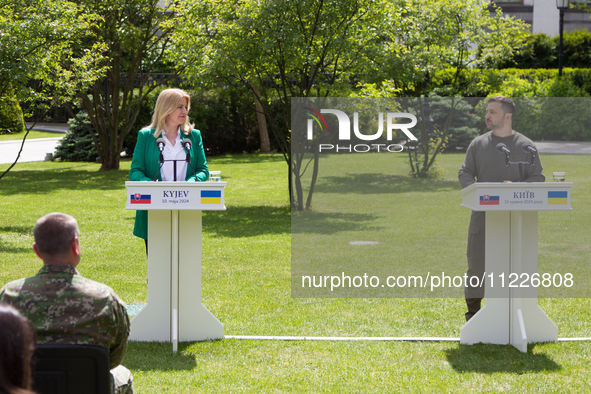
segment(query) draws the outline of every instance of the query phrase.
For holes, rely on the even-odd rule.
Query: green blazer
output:
[[[131,181],[152,181],[158,172],[156,179],[161,180],[161,175],[158,171],[160,167],[159,158],[160,153],[156,144],[156,139],[153,134],[156,129],[144,129],[139,131],[136,145],[134,151],[129,177]],[[185,180],[189,182],[198,181],[206,181],[209,177],[209,173],[204,152],[200,131],[193,129],[189,135],[182,134],[181,139],[188,138],[192,141],[191,152],[191,165],[187,169]],[[137,210],[133,234],[143,239],[147,239],[148,214],[146,210]],[[196,171],[195,176],[191,167]]]

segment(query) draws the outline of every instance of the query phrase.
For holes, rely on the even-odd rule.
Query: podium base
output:
[[[149,341],[172,342],[177,338],[174,338],[175,328],[171,326],[176,319],[163,319],[163,312],[147,304],[131,319],[131,331],[129,339],[133,341]],[[206,307],[201,304],[194,308],[189,315],[179,315],[178,341],[202,341],[219,339],[223,339],[224,335],[224,326]]]
[[[469,344],[484,343],[505,345],[510,344],[522,352],[527,352],[527,343],[554,342],[558,341],[558,328],[554,323],[537,304],[537,299],[524,299],[495,298],[487,300],[485,306],[466,323],[460,330],[460,344]]]

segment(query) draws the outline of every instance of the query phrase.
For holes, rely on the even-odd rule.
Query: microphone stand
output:
[[[194,168],[192,167],[190,157],[190,150],[187,150],[185,146],[186,158],[184,159],[176,159],[164,160],[162,151],[160,151],[159,161],[160,165],[159,169],[156,174],[153,180],[154,181],[155,181],[163,166],[164,162],[173,162],[173,178],[176,182],[177,178],[177,162],[182,161],[186,161],[190,167],[193,172],[193,176],[194,174],[196,177],[196,172]],[[195,181],[197,181],[197,178],[195,178]]]
[[[193,172],[193,176],[194,174],[196,177],[196,173],[195,169],[192,166],[191,161],[190,152],[187,151],[186,155],[186,159],[185,159],[189,166]],[[195,178],[195,182],[197,182],[197,178]]]
[[[165,160],[164,161],[162,150],[160,153],[159,160],[160,166],[153,180],[154,181],[156,181],[156,179],[159,173],[160,173]]]
[[[527,161],[511,162],[509,159],[509,154],[506,154],[506,166],[513,165],[519,165],[519,170],[520,182],[524,182],[523,166],[528,165],[535,166],[535,158],[536,156],[534,152],[531,152],[531,158],[529,162]]]
[[[172,159],[168,160],[162,160],[160,167],[155,177],[154,176],[154,181],[155,181],[157,176],[160,172],[164,162],[173,162],[173,178],[176,182],[177,180],[177,162],[186,161],[188,160],[186,159]],[[195,175],[195,171],[193,169],[193,171]]]

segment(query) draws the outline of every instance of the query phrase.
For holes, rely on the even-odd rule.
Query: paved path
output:
[[[66,133],[69,127],[68,123],[35,123],[33,130],[49,132],[60,133]],[[28,129],[34,125],[30,122],[25,122],[25,125]]]
[[[18,162],[24,162],[43,161],[45,158],[47,153],[53,153],[62,137],[58,137],[54,138],[46,138],[26,140]],[[0,164],[12,164],[16,158],[22,144],[22,140],[18,140],[14,141],[0,141]]]
[[[44,161],[47,153],[53,153],[59,142],[67,131],[69,126],[67,123],[36,123],[34,130],[50,132],[56,133],[54,138],[27,139],[26,140],[18,162]],[[21,139],[12,141],[0,141],[0,164],[12,164],[16,158],[22,143],[22,136]],[[25,127],[29,128],[33,124],[27,122]]]
[[[591,154],[591,142],[535,142],[535,144],[538,149],[540,153],[546,153],[569,154]]]

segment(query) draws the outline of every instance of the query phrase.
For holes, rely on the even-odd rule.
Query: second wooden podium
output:
[[[177,351],[178,341],[197,341],[224,338],[224,328],[221,322],[201,304],[201,266],[202,210],[225,210],[224,199],[225,182],[128,182],[126,208],[136,210],[148,210],[148,302],[131,321],[130,340],[172,342],[174,351]]]
[[[535,278],[541,279],[538,272],[538,211],[551,210],[571,210],[570,201],[572,183],[559,182],[541,183],[474,183],[461,191],[463,201],[462,206],[475,211],[486,211],[485,248],[485,274],[483,278],[485,282],[485,306],[460,329],[460,342],[464,344],[473,344],[479,342],[497,344],[510,344],[525,353],[528,343],[556,341],[558,337],[558,328],[537,304],[537,287]]]

